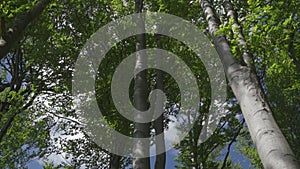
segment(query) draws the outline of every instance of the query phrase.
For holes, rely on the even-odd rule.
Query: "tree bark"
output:
[[[147,111],[147,96],[148,94],[146,80],[146,71],[143,71],[135,75],[134,84],[134,104],[135,108],[141,111]],[[150,145],[150,141],[143,141],[138,139],[134,144],[133,155],[133,169],[150,169],[150,159],[148,158],[150,155],[149,147]],[[135,122],[134,134],[134,138],[150,138],[150,123],[141,123]],[[146,66],[145,52],[138,52],[136,58],[135,72],[137,72]],[[136,37],[136,52],[141,50],[146,49],[146,34],[137,34]],[[135,13],[141,13],[143,6],[143,0],[135,0]],[[137,29],[145,29],[145,24],[143,20],[141,14],[138,18],[137,25]],[[142,117],[134,117],[137,118],[144,118]],[[147,158],[140,158],[145,157]]]
[[[1,37],[3,38],[0,43],[0,60],[6,56],[9,52],[13,46],[21,37],[21,35],[25,29],[29,24],[31,22],[39,16],[45,8],[51,1],[52,0],[40,0],[28,13],[17,18],[16,19],[15,25],[11,28],[7,29],[9,30]]]
[[[266,99],[265,98],[260,85],[256,77],[256,75],[251,69],[251,67],[243,66],[236,62],[231,52],[230,47],[226,39],[220,35],[215,35],[215,33],[219,28],[219,21],[209,1],[204,0],[200,0],[200,3],[208,23],[210,35],[212,36],[215,47],[223,64],[225,72],[231,87],[235,95],[238,100],[252,139],[265,169],[295,169],[300,168],[299,162],[294,155],[288,143],[282,133],[273,117],[272,112]]]

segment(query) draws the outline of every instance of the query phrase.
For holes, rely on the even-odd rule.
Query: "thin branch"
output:
[[[63,119],[73,122],[78,125],[81,125],[81,123],[70,118],[63,116],[58,115],[52,112],[47,112],[50,114],[60,119]]]
[[[292,60],[293,62],[300,71],[300,63],[297,59],[295,55],[294,48],[294,37],[295,33],[293,31],[290,35],[290,40],[288,46],[288,55]]]
[[[0,131],[0,141],[1,143],[3,139],[11,125],[14,119],[18,113],[19,112],[14,112],[16,113],[12,113],[14,114],[10,117],[9,118],[3,126]]]
[[[245,118],[244,120],[243,118],[242,123],[240,123],[240,125],[239,129],[232,139],[227,148],[227,152],[223,161],[223,163],[221,169],[225,169],[226,168],[226,164],[229,156],[231,147],[232,145],[236,140],[236,139],[240,133],[242,129],[245,122]]]
[[[0,141],[1,143],[8,130],[11,126],[13,122],[15,117],[21,112],[25,110],[31,105],[32,105],[33,102],[37,95],[38,94],[34,94],[33,98],[32,96],[31,98],[28,103],[27,103],[22,107],[21,111],[15,112],[13,113],[5,123],[1,129],[0,132]]]

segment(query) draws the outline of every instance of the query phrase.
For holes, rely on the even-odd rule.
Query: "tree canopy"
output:
[[[33,166],[50,169],[55,168],[147,168],[166,169],[166,161],[175,168],[281,168],[299,168],[300,150],[299,138],[300,134],[300,48],[300,0],[215,0],[211,1],[177,0],[84,0],[36,0],[32,1],[20,0],[1,0],[0,5],[1,14],[0,49],[0,168],[29,168],[33,160],[41,164]],[[177,16],[194,25],[204,33],[217,53],[223,65],[222,69],[227,75],[227,91],[225,112],[212,135],[204,142],[199,144],[200,132],[204,129],[212,99],[211,80],[203,63],[187,44],[174,38],[159,34],[139,34],[117,42],[110,50],[97,68],[97,76],[95,82],[95,94],[99,109],[103,112],[103,120],[115,130],[130,137],[139,138],[150,137],[144,152],[136,148],[132,156],[119,156],[98,145],[85,130],[75,105],[72,84],[76,60],[88,39],[94,36],[96,31],[111,22],[128,15],[142,12],[161,12]],[[196,78],[200,97],[195,123],[184,139],[174,146],[176,157],[170,161],[172,155],[168,152],[149,158],[137,158],[134,153],[148,153],[155,147],[165,147],[164,142],[169,139],[165,136],[160,140],[156,140],[154,136],[169,131],[173,122],[180,117],[182,101],[179,86],[169,73],[156,69],[147,69],[137,74],[129,87],[129,100],[137,109],[144,110],[151,106],[147,96],[155,89],[161,89],[168,98],[164,104],[157,95],[153,98],[165,106],[162,115],[154,121],[143,124],[129,120],[118,112],[111,94],[111,88],[114,72],[121,63],[133,53],[149,48],[158,48],[171,52],[184,61]],[[136,65],[146,63],[142,56],[137,57]],[[181,124],[182,131],[190,125],[190,119]],[[102,139],[112,137],[111,131],[107,130]],[[115,147],[135,146],[123,144]],[[246,163],[241,160],[246,158]]]

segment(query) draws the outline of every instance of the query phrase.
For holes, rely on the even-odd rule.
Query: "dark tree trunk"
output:
[[[155,143],[156,145],[156,153],[160,152],[164,149],[163,153],[159,154],[156,155],[155,164],[154,168],[157,169],[165,169],[166,161],[165,145],[164,134],[164,113],[165,112],[160,112],[161,109],[163,111],[164,103],[163,104],[163,99],[159,97],[154,98],[156,99],[155,105],[156,107],[154,110],[159,112],[153,112],[156,113],[161,113],[161,115],[154,121],[153,125],[155,130],[155,134],[157,135],[161,134],[161,137],[156,137]],[[164,91],[163,82],[163,75],[161,70],[156,70],[156,88],[161,90]],[[162,48],[162,47],[159,41],[160,35],[156,35],[156,41],[158,48]],[[161,60],[157,60],[157,63],[155,64],[160,64]],[[161,56],[160,52],[157,52],[158,56]]]
[[[135,75],[134,84],[134,107],[140,111],[147,111],[147,98],[148,94],[146,80],[146,71],[143,71]],[[150,169],[150,159],[148,158],[150,155],[149,146],[150,148],[150,141],[142,141],[142,139],[138,139],[134,144],[133,155],[133,169]],[[150,123],[141,123],[135,122],[134,134],[134,138],[150,138]],[[146,66],[146,61],[145,52],[141,52],[137,54],[136,59],[135,72],[137,72]],[[137,34],[136,37],[136,51],[140,51],[146,48],[146,34]],[[135,13],[141,13],[143,6],[143,0],[135,0]],[[144,21],[140,15],[137,19],[137,29],[145,29]],[[134,117],[137,118],[144,118],[142,117]],[[140,158],[144,156],[146,158]]]
[[[121,157],[117,155],[113,154],[111,154],[110,159],[110,165],[109,169],[120,169],[120,163]]]

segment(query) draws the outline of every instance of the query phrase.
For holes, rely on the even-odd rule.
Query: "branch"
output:
[[[81,123],[70,118],[69,117],[61,116],[49,111],[48,113],[60,119],[64,119],[68,121],[70,121],[78,125],[81,125]]]
[[[1,128],[0,133],[0,143],[1,143],[8,130],[12,124],[14,120],[15,117],[21,112],[25,110],[31,105],[32,105],[33,102],[37,95],[38,94],[34,94],[26,104],[22,107],[21,111],[14,112],[10,118],[9,116],[9,118],[5,123],[3,127]]]
[[[52,0],[41,0],[26,14],[16,18],[16,22],[14,26],[7,31],[3,38],[3,42],[1,43],[0,44],[0,60],[6,56],[17,41],[21,38],[21,34],[23,33],[25,29],[29,24],[30,23],[40,15],[45,8],[50,2]]]
[[[295,55],[294,48],[294,37],[295,33],[293,31],[290,35],[290,39],[288,47],[288,55],[292,60],[293,62],[300,71],[300,63],[297,59]]]
[[[6,122],[2,128],[1,127],[0,134],[0,141],[1,143],[4,136],[5,136],[14,119],[18,113],[16,111]]]
[[[240,132],[243,127],[244,122],[245,124],[245,119],[243,119],[241,125],[240,123],[240,127],[236,134],[235,134],[233,138],[229,144],[227,148],[227,152],[223,161],[223,163],[221,169],[225,169],[226,165],[226,163],[228,159],[230,152],[231,147],[232,145],[236,140],[236,139],[240,133]]]

